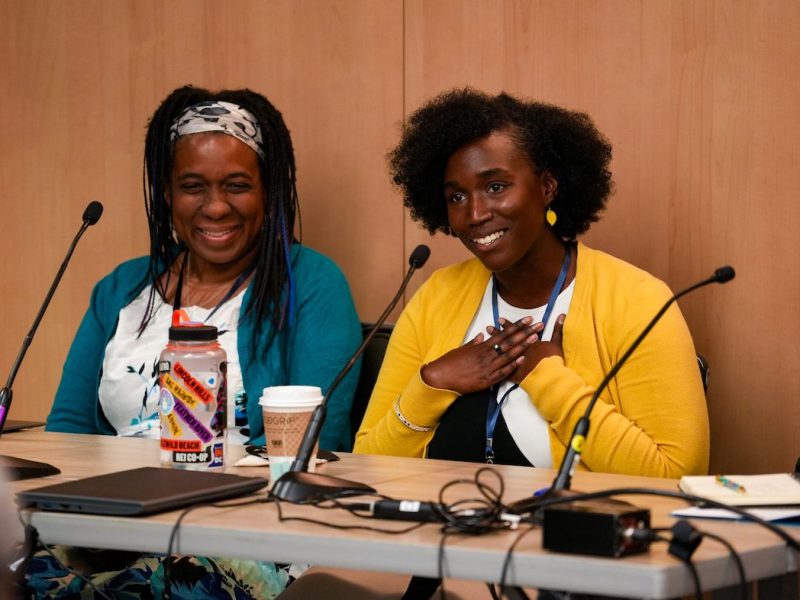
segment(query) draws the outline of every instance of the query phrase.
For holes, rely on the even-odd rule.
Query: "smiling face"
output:
[[[494,132],[488,136],[465,145],[450,156],[444,171],[444,192],[447,203],[448,217],[451,230],[474,255],[493,273],[498,274],[519,272],[523,276],[527,269],[543,263],[537,261],[546,256],[556,247],[564,248],[545,220],[545,211],[557,192],[557,180],[547,171],[537,174],[533,165],[508,132]]]
[[[215,272],[225,274],[239,274],[255,257],[265,215],[263,186],[256,153],[241,141],[225,133],[197,133],[180,138],[176,141],[169,198],[171,204],[173,225],[176,235],[189,249],[191,269],[196,273]]]

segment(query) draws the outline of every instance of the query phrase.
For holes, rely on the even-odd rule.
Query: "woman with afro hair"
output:
[[[356,452],[551,467],[560,463],[574,427],[601,380],[672,293],[665,284],[644,271],[576,241],[598,217],[612,191],[611,146],[586,115],[556,106],[465,89],[446,92],[416,111],[405,125],[400,143],[389,155],[391,172],[413,217],[431,233],[438,231],[459,238],[475,258],[436,271],[410,301],[398,321],[356,442]],[[581,469],[673,478],[707,471],[709,448],[708,416],[692,340],[677,304],[671,307],[600,397],[592,415],[592,427],[583,451]]]

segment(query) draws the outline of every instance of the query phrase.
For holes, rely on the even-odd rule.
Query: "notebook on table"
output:
[[[249,494],[265,487],[269,479],[258,477],[245,477],[231,474],[149,467],[135,469],[50,485],[17,493],[17,501],[19,505],[48,510],[122,516],[137,516],[178,509],[195,504],[212,502]]]
[[[800,506],[800,473],[775,473],[771,474],[748,475],[684,476],[680,479],[679,488],[683,492],[730,505],[763,507],[770,506]]]

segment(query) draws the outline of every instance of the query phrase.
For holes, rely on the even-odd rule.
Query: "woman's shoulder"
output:
[[[411,302],[415,306],[430,311],[443,311],[448,314],[465,310],[475,304],[484,291],[491,274],[477,258],[471,258],[464,261],[439,268],[429,276],[414,295]]]
[[[117,266],[96,284],[94,294],[117,303],[126,304],[136,296],[145,287],[148,275],[149,257],[145,256],[127,260]]]
[[[148,272],[149,260],[148,256],[143,256],[127,260],[119,264],[109,273],[98,282],[98,287],[125,288],[130,289],[139,286],[145,278]]]
[[[461,287],[472,281],[482,280],[484,285],[489,276],[489,272],[477,258],[473,257],[460,262],[449,265],[436,269],[425,282],[426,286],[447,288],[456,287]]]
[[[615,294],[624,293],[642,294],[648,296],[669,297],[671,292],[668,286],[660,279],[645,270],[619,258],[602,251],[579,244],[579,270],[584,266],[584,273],[591,278],[593,287],[600,290],[606,289]]]
[[[324,274],[337,274],[341,275],[341,269],[334,260],[321,252],[307,246],[300,244],[294,244],[292,248],[293,263],[293,267],[296,271],[315,275]]]
[[[330,299],[338,298],[343,302],[352,303],[352,294],[350,290],[350,285],[342,269],[337,265],[333,259],[318,251],[299,244],[294,244],[292,251],[293,260],[292,264],[293,276],[299,298],[306,298],[323,296]]]
[[[135,258],[129,259],[117,265],[105,278],[125,279],[134,275],[138,275],[142,276],[148,271],[149,261],[149,256],[141,256]]]

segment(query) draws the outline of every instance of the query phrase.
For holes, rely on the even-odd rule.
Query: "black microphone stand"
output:
[[[557,474],[551,487],[543,496],[525,499],[512,505],[515,512],[528,512],[533,509],[540,500],[558,495],[565,495],[570,490],[572,474],[576,464],[580,458],[590,426],[590,415],[594,406],[602,393],[628,359],[672,304],[680,298],[696,289],[712,283],[726,283],[735,277],[735,271],[729,265],[716,270],[714,275],[707,279],[695,284],[673,296],[667,301],[630,346],[619,360],[609,371],[598,386],[585,411],[576,424]]]
[[[303,440],[289,471],[283,474],[275,483],[272,490],[272,495],[282,500],[298,503],[307,502],[326,498],[354,496],[375,492],[374,488],[362,483],[320,474],[307,472],[310,459],[319,438],[326,415],[328,401],[338,385],[352,368],[367,346],[398,302],[406,288],[414,272],[425,264],[430,254],[429,248],[423,244],[415,248],[409,259],[410,266],[397,293],[348,362],[332,383],[319,406],[315,409],[305,432]]]
[[[36,332],[42,318],[67,267],[76,246],[86,229],[97,222],[102,214],[103,207],[98,201],[92,201],[84,211],[82,225],[74,238],[49,290],[29,332],[26,336],[9,374],[6,384],[0,391],[0,437],[6,422],[13,398],[12,386],[18,371]],[[11,457],[0,457],[0,464],[5,466],[4,470],[9,479],[16,480],[40,477],[61,473],[57,468],[49,464]]]

